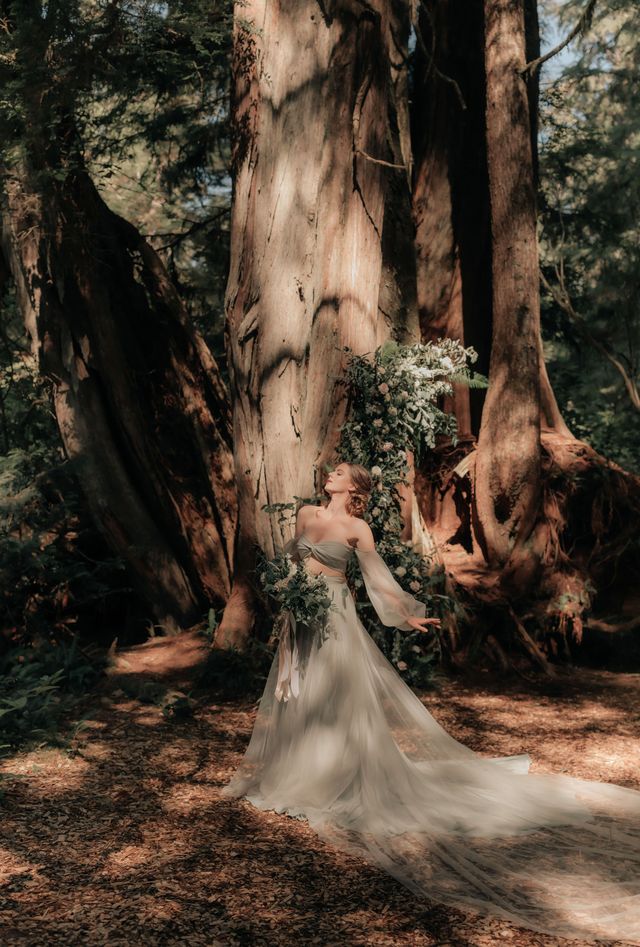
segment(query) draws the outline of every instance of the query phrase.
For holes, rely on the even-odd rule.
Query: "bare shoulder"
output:
[[[315,517],[315,513],[320,508],[316,505],[310,504],[305,504],[299,508],[296,517],[296,522],[299,527],[303,527]]]
[[[360,551],[369,551],[375,549],[375,543],[372,531],[368,523],[361,518],[357,517],[352,525],[353,538],[357,541],[355,544]]]

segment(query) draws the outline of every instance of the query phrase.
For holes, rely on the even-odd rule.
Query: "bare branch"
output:
[[[466,110],[467,106],[463,95],[459,85],[456,80],[442,72],[437,66],[435,62],[435,28],[431,11],[426,4],[424,0],[422,0],[422,8],[430,23],[432,37],[431,50],[427,49],[419,23],[419,17],[415,16],[414,27],[416,39],[427,61],[427,76],[432,72],[441,80],[452,86],[462,110]]]
[[[361,149],[355,149],[355,153],[360,155],[372,162],[381,165],[388,167],[402,170],[406,170],[405,165],[392,163],[381,159],[375,158],[371,156],[366,152]]]
[[[545,54],[527,63],[524,68],[520,71],[520,75],[524,78],[527,74],[532,75],[543,64],[558,54],[571,43],[574,38],[590,26],[597,0],[588,0],[587,6],[574,27],[565,39]]]
[[[564,258],[560,257],[560,263],[555,266],[556,275],[559,285],[554,288],[541,270],[540,272],[541,282],[557,304],[569,317],[572,323],[577,327],[583,338],[595,348],[614,366],[621,376],[630,399],[635,409],[640,411],[640,393],[636,381],[632,378],[621,360],[609,350],[605,344],[591,333],[584,318],[578,314],[574,307],[566,287],[564,268]]]

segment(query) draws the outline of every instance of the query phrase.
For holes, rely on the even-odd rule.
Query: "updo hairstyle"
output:
[[[345,509],[348,515],[364,518],[364,513],[368,504],[372,490],[372,480],[371,476],[366,468],[359,464],[351,464],[347,462],[351,479],[355,489],[350,491],[345,505]]]

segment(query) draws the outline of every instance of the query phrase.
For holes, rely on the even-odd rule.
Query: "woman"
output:
[[[371,478],[363,466],[341,462],[324,484],[331,501],[323,508],[304,506],[298,513],[295,535],[284,547],[313,574],[323,573],[332,603],[323,635],[310,625],[282,634],[260,702],[249,746],[234,777],[223,790],[224,797],[245,796],[254,806],[306,819],[321,836],[338,847],[383,868],[416,893],[463,908],[496,915],[533,930],[590,941],[615,938],[640,945],[640,792],[606,783],[589,782],[562,775],[529,774],[529,755],[489,759],[478,755],[446,733],[392,667],[361,624],[344,576],[349,556],[356,554],[368,595],[383,625],[426,631],[437,619],[425,618],[425,606],[401,588],[378,553],[369,527],[362,517],[371,491]]]

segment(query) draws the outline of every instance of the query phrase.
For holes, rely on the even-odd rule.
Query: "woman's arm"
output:
[[[382,624],[406,631],[414,630],[427,631],[426,625],[440,625],[440,619],[426,617],[426,606],[401,587],[376,549],[372,532],[367,523],[362,520],[358,527],[358,543],[355,549],[367,593]]]
[[[308,504],[300,507],[296,515],[296,522],[294,536],[285,543],[284,550],[285,553],[291,553],[295,547],[298,540],[306,528],[306,526],[317,508]]]

